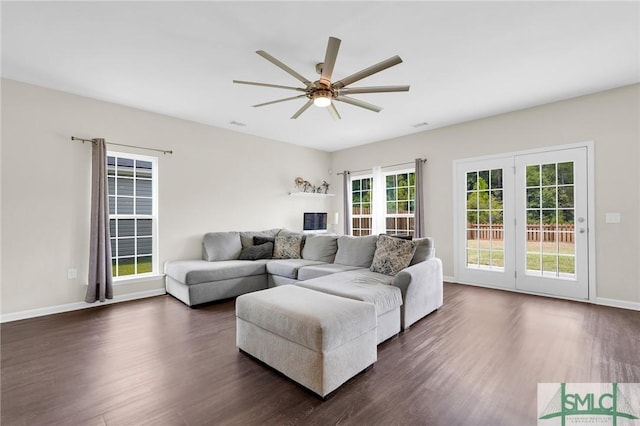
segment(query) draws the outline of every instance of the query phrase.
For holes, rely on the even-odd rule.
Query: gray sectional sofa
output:
[[[350,237],[321,234],[298,234],[280,228],[258,232],[216,232],[206,234],[203,239],[203,259],[172,261],[165,263],[166,287],[168,293],[190,306],[233,297],[246,293],[284,285],[294,285],[329,294],[372,303],[376,308],[378,343],[384,341],[440,307],[443,302],[442,262],[435,257],[432,238],[421,238],[405,244],[385,236]],[[400,248],[387,251],[382,250],[390,244],[398,244]],[[273,244],[273,253],[259,253],[270,248],[269,244]],[[395,259],[395,254],[404,251],[403,259]]]

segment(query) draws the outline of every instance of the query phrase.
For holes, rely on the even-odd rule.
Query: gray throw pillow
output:
[[[417,243],[416,242],[392,237],[385,235],[379,235],[374,256],[370,269],[371,271],[387,275],[394,276],[409,265],[414,255]]]
[[[272,257],[273,247],[274,249],[274,244],[270,242],[266,243],[243,248],[239,256],[239,260],[248,260],[269,259]]]
[[[254,236],[253,239],[253,245],[259,245],[267,243],[271,242],[269,243],[275,244],[275,237],[270,237]]]
[[[243,248],[249,247],[255,245],[254,238],[255,236],[264,237],[269,237],[273,238],[277,235],[280,230],[279,228],[272,229],[263,231],[250,231],[240,232],[240,237],[241,243]]]
[[[304,246],[301,253],[303,259],[326,262],[327,263],[333,263],[337,249],[337,236],[327,235],[320,235],[310,234],[306,236]]]
[[[278,235],[275,239],[273,254],[273,259],[299,259],[301,254],[302,238],[302,234],[287,234],[282,236]]]
[[[242,248],[239,232],[212,232],[204,235],[203,240],[203,260],[210,261],[237,260]]]
[[[368,236],[360,236],[356,237],[350,236],[341,236],[338,240],[338,248],[334,262],[334,263],[344,265],[368,268],[370,267],[373,259],[376,248],[376,242],[378,238],[375,234]]]

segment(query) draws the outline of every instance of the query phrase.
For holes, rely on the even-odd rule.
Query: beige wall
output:
[[[2,84],[2,103],[1,212],[2,230],[1,313],[5,314],[80,302],[85,298],[87,269],[90,159],[91,145],[71,141],[70,137],[104,137],[107,141],[175,150],[173,155],[158,154],[160,262],[172,259],[200,258],[200,243],[203,232],[219,230],[257,230],[275,227],[302,228],[302,211],[327,211],[331,204],[328,198],[314,199],[290,197],[287,192],[293,189],[293,179],[300,175],[317,184],[329,177],[330,153],[278,142],[207,126],[3,79]],[[114,294],[119,295],[163,288],[163,280],[158,280],[117,286]],[[67,268],[78,268],[78,279],[67,280]],[[114,150],[150,155],[155,153],[110,146]]]
[[[419,133],[332,153],[332,169],[337,170],[356,170],[408,161],[418,157],[428,158],[425,176],[426,233],[435,238],[438,256],[443,259],[445,276],[453,277],[453,205],[452,190],[453,160],[589,141],[594,141],[595,173],[596,280],[597,297],[637,303],[640,299],[640,85],[634,85],[595,94],[452,126]],[[621,212],[622,224],[604,224],[605,212]],[[342,189],[335,178],[333,183],[336,188],[335,207],[343,215],[341,204]]]
[[[437,252],[444,262],[446,276],[453,276],[452,165],[458,159],[594,140],[595,152],[595,195],[597,258],[597,297],[640,303],[640,128],[640,85],[636,85],[538,107],[331,153],[290,145],[2,79],[1,214],[1,313],[6,314],[79,302],[84,298],[87,271],[90,145],[70,141],[70,136],[101,137],[120,143],[172,149],[176,154],[159,157],[159,209],[160,261],[200,257],[201,234],[214,230],[248,230],[283,226],[300,230],[303,210],[341,211],[341,180],[333,173],[332,184],[333,199],[306,199],[286,196],[295,176],[302,176],[316,183],[329,178],[326,170],[354,170],[409,161],[417,157],[427,157],[426,174],[427,233],[436,239]],[[115,292],[120,295],[163,288],[162,279],[117,286]],[[621,212],[623,222],[618,225],[604,223],[604,212]],[[67,280],[67,268],[78,268],[78,279]],[[149,155],[149,151],[129,150],[113,146],[109,148]]]

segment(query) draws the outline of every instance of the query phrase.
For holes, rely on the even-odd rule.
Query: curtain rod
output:
[[[399,166],[404,165],[413,164],[416,162],[414,161],[410,161],[412,162],[408,162],[393,164],[389,165],[381,166],[381,168],[385,168]],[[364,170],[346,171],[349,173],[356,173],[368,171],[372,170],[370,169],[362,169]],[[422,159],[422,162],[426,163],[428,159]],[[336,174],[339,175],[343,175],[344,173],[345,172],[340,172]]]
[[[112,145],[127,147],[133,148],[153,151],[160,152],[166,155],[167,154],[173,154],[173,150],[167,150],[152,148],[138,146],[116,143],[110,142],[106,142],[107,144]],[[83,143],[88,142],[93,143],[93,141],[89,139],[77,138],[79,137],[72,136],[71,139],[73,141],[82,141]]]

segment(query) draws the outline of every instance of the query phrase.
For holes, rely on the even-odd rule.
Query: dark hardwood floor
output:
[[[375,366],[347,383],[325,402],[235,348],[235,323],[233,299],[192,310],[170,296],[159,297],[3,324],[1,328],[1,425],[209,425],[306,424],[381,425],[404,424],[443,425],[536,425],[536,395],[538,382],[640,382],[640,312],[605,307],[454,284],[445,284],[445,306],[397,337],[380,345]]]

